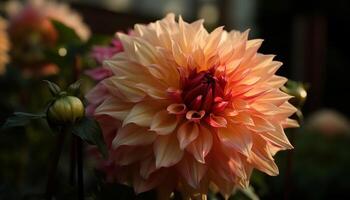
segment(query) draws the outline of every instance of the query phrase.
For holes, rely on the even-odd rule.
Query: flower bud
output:
[[[287,84],[281,88],[283,92],[295,97],[290,100],[290,103],[299,109],[301,109],[307,97],[307,85],[306,87],[303,83],[294,81],[288,80]]]
[[[47,111],[47,116],[49,123],[51,123],[55,125],[58,125],[73,124],[84,116],[84,106],[80,99],[76,97],[72,96],[62,96],[55,100],[50,106]]]

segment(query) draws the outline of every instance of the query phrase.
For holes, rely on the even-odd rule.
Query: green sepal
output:
[[[79,92],[81,84],[81,80],[79,80],[69,85],[68,90],[68,92],[70,95],[77,96],[79,95]]]
[[[46,116],[47,115],[43,113],[35,114],[20,112],[14,112],[12,116],[8,117],[4,124],[3,124],[1,128],[4,129],[15,127],[24,126],[26,125],[32,120],[45,118]]]
[[[72,129],[73,134],[79,137],[83,140],[90,144],[95,145],[96,145],[100,152],[106,160],[108,156],[107,146],[106,145],[103,138],[102,131],[99,125],[96,120],[86,117],[77,122],[73,127],[73,131]]]
[[[61,93],[61,89],[56,83],[46,80],[42,80],[48,84],[48,88],[49,88],[51,94],[55,97]]]

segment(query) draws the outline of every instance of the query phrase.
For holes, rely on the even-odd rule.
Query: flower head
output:
[[[105,67],[112,71],[113,75],[104,79],[88,93],[87,98],[90,103],[88,110],[100,123],[110,150],[109,161],[101,163],[109,176],[109,179],[132,185],[137,193],[153,189],[164,191],[180,190],[190,196],[199,193],[206,193],[210,183],[216,185],[223,194],[230,194],[234,187],[244,187],[248,184],[251,172],[256,168],[270,175],[278,175],[278,169],[272,157],[277,151],[293,148],[282,130],[287,127],[297,126],[297,122],[287,118],[297,110],[287,101],[292,97],[279,90],[288,79],[274,74],[282,63],[273,60],[274,56],[256,53],[263,40],[248,40],[248,31],[242,33],[237,31],[225,32],[221,26],[208,34],[201,20],[190,23],[184,22],[181,17],[176,22],[174,14],[170,14],[166,18],[147,25],[135,25],[132,35],[118,33],[117,37],[121,42],[124,50],[105,61]]]
[[[7,25],[5,21],[0,17],[0,75],[4,73],[5,69],[5,65],[8,61],[9,60],[8,56],[9,44],[8,36],[6,31]]]

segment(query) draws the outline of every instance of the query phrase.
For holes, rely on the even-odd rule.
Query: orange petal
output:
[[[138,126],[134,124],[129,124],[119,129],[116,136],[113,140],[112,144],[114,149],[122,145],[146,145],[150,144],[156,139],[157,135],[155,132],[149,131],[145,128]]]
[[[287,137],[284,132],[283,127],[282,129],[281,125],[277,125],[276,127],[275,125],[275,131],[269,131],[259,134],[259,135],[270,143],[277,146],[280,149],[278,150],[292,149],[293,147],[290,143]]]
[[[199,132],[199,128],[197,123],[189,121],[187,121],[180,126],[177,132],[177,137],[179,141],[180,147],[180,149],[184,149],[193,141],[198,137]]]
[[[177,168],[182,176],[187,182],[190,186],[196,189],[198,189],[200,185],[200,183],[205,174],[207,170],[207,166],[203,164],[198,162],[192,158],[193,157],[186,155],[188,156],[184,156],[184,157],[179,164],[178,162]]]
[[[256,116],[252,116],[252,118],[254,122],[254,126],[248,126],[249,129],[254,131],[257,132],[274,131],[275,131],[275,126],[270,122],[266,119],[262,117]]]
[[[172,115],[167,112],[169,111],[163,110],[161,111],[159,111],[154,117],[151,124],[150,129],[151,130],[157,132],[157,134],[162,135],[164,135],[172,133],[175,129],[177,125],[178,121],[178,119],[176,115]]]
[[[148,179],[151,174],[157,170],[155,164],[155,160],[153,156],[152,157],[148,157],[148,158],[142,161],[141,160],[140,169],[140,174],[142,178],[147,179]]]
[[[162,171],[158,171],[154,173],[147,179],[142,178],[140,175],[138,170],[134,170],[132,182],[135,193],[138,194],[143,192],[148,191],[154,188],[162,182],[166,176],[166,174]]]
[[[272,156],[271,152],[265,140],[258,136],[256,134],[253,138],[254,142],[254,146],[252,147],[252,151],[250,157],[248,158],[248,162],[250,162],[255,167],[271,176],[275,176],[279,174],[278,168],[273,159]]]
[[[254,126],[254,122],[249,113],[247,112],[239,112],[237,115],[230,118],[230,122],[235,123],[241,124],[245,125]]]
[[[124,77],[119,77],[113,76],[104,80],[103,79],[103,84],[111,91],[115,92],[118,95],[122,95],[125,99],[127,101],[134,102],[138,102],[142,100],[143,100],[146,95],[143,91],[133,86],[137,83],[136,82],[124,79],[126,78]]]
[[[204,117],[205,113],[205,111],[201,110],[202,111],[197,111],[191,110],[186,113],[186,118],[191,121],[195,122],[199,122],[201,118],[202,119]]]
[[[114,160],[118,165],[122,166],[126,166],[136,162],[139,162],[146,159],[148,157],[152,156],[152,146],[148,145],[149,146],[122,146],[118,147],[115,151],[113,151],[110,157],[111,158],[112,156]]]
[[[233,148],[244,155],[248,157],[250,153],[253,143],[252,144],[252,139],[250,131],[245,128],[241,126],[237,125],[238,126],[232,126],[225,128],[219,128],[217,134],[221,142],[228,147]]]
[[[224,117],[220,116],[216,116],[212,114],[209,114],[211,115],[207,118],[206,119],[207,123],[213,127],[217,128],[222,127],[226,127],[227,123],[227,121]]]
[[[156,160],[156,168],[158,169],[162,167],[169,167],[179,162],[183,156],[184,151],[180,149],[178,141],[175,137],[173,133],[169,135],[162,136],[158,136],[155,142],[153,147]]]
[[[109,98],[105,100],[102,104],[97,107],[95,111],[95,115],[107,115],[112,117],[116,119],[123,120],[127,115],[129,111],[132,107],[132,104],[130,103],[124,102],[114,97],[109,97]]]
[[[129,123],[134,123],[140,126],[148,127],[151,125],[154,115],[161,109],[162,105],[162,104],[158,102],[156,105],[153,101],[145,101],[135,105],[130,111],[128,115],[125,118],[123,122],[123,126],[124,126]]]
[[[282,122],[283,128],[297,128],[301,126],[299,124],[298,121],[291,119],[287,118],[289,119],[286,119],[286,121]]]
[[[212,134],[210,131],[210,130],[203,126],[199,126],[199,134],[197,138],[191,143],[186,147],[186,150],[192,154],[197,161],[201,163],[205,163],[205,158],[210,151],[212,147],[213,140],[212,138]]]
[[[186,105],[184,104],[172,104],[167,107],[167,111],[171,114],[175,114],[178,115],[186,113]]]

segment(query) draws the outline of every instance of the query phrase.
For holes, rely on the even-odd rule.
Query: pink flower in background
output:
[[[93,58],[100,64],[103,64],[103,61],[110,58],[117,53],[118,53],[124,50],[123,49],[121,41],[117,39],[114,39],[110,42],[112,43],[108,46],[97,46],[93,47],[92,53],[91,53]]]
[[[71,9],[65,4],[52,1],[36,0],[29,0],[23,4],[18,1],[9,1],[6,7],[7,12],[10,18],[9,21],[9,33],[13,48],[10,50],[13,57],[13,61],[16,62],[16,66],[19,66],[25,76],[45,76],[55,74],[59,71],[59,67],[47,60],[43,51],[56,46],[59,35],[51,20],[56,20],[73,29],[82,40],[85,41],[90,37],[90,29],[84,24],[80,15]]]
[[[11,19],[15,21],[14,23],[27,23],[27,25],[35,26],[39,25],[30,20],[32,19],[27,17],[22,17],[23,15],[27,15],[29,12],[39,18],[39,16],[42,20],[47,19],[56,20],[60,22],[73,29],[81,39],[85,41],[89,39],[90,35],[90,31],[87,25],[83,22],[82,18],[78,13],[73,10],[66,4],[53,1],[39,0],[27,0],[25,4],[22,4],[18,1],[10,1],[7,5],[7,11]]]
[[[99,121],[110,152],[109,160],[100,162],[99,167],[105,170],[109,180],[134,186],[136,193],[157,189],[161,197],[168,197],[172,190],[178,189],[186,196],[192,197],[207,192],[209,185],[216,185],[222,194],[229,195],[235,187],[247,187],[253,169],[256,168],[270,175],[278,175],[278,169],[273,159],[275,153],[292,147],[284,133],[284,128],[299,126],[296,122],[288,118],[297,110],[287,101],[292,97],[279,90],[288,79],[274,74],[283,63],[273,61],[274,55],[264,55],[257,52],[262,42],[260,39],[248,40],[248,31],[242,33],[237,31],[226,32],[221,26],[210,33],[203,27],[203,20],[187,23],[180,18],[176,23],[174,14],[170,14],[166,18],[147,25],[136,24],[132,35],[118,33],[118,38],[122,44],[123,50],[104,62],[105,68],[111,71],[112,75],[99,82],[86,96],[89,102],[88,113]]]
[[[311,114],[307,119],[306,124],[305,124],[308,129],[320,132],[321,133],[330,136],[341,134],[350,134],[350,122],[348,118],[339,112],[335,110],[327,109],[321,109]]]
[[[109,59],[116,54],[123,51],[123,49],[121,41],[117,39],[113,39],[110,45],[108,46],[95,46],[92,50],[91,56],[95,59],[98,64],[102,66],[104,60]],[[89,70],[86,70],[85,73],[93,79],[98,81],[110,76],[113,74],[108,68],[101,67],[97,67],[97,68]]]
[[[4,73],[5,71],[5,66],[9,60],[8,53],[10,46],[6,29],[7,29],[7,24],[5,20],[0,17],[0,75]]]

